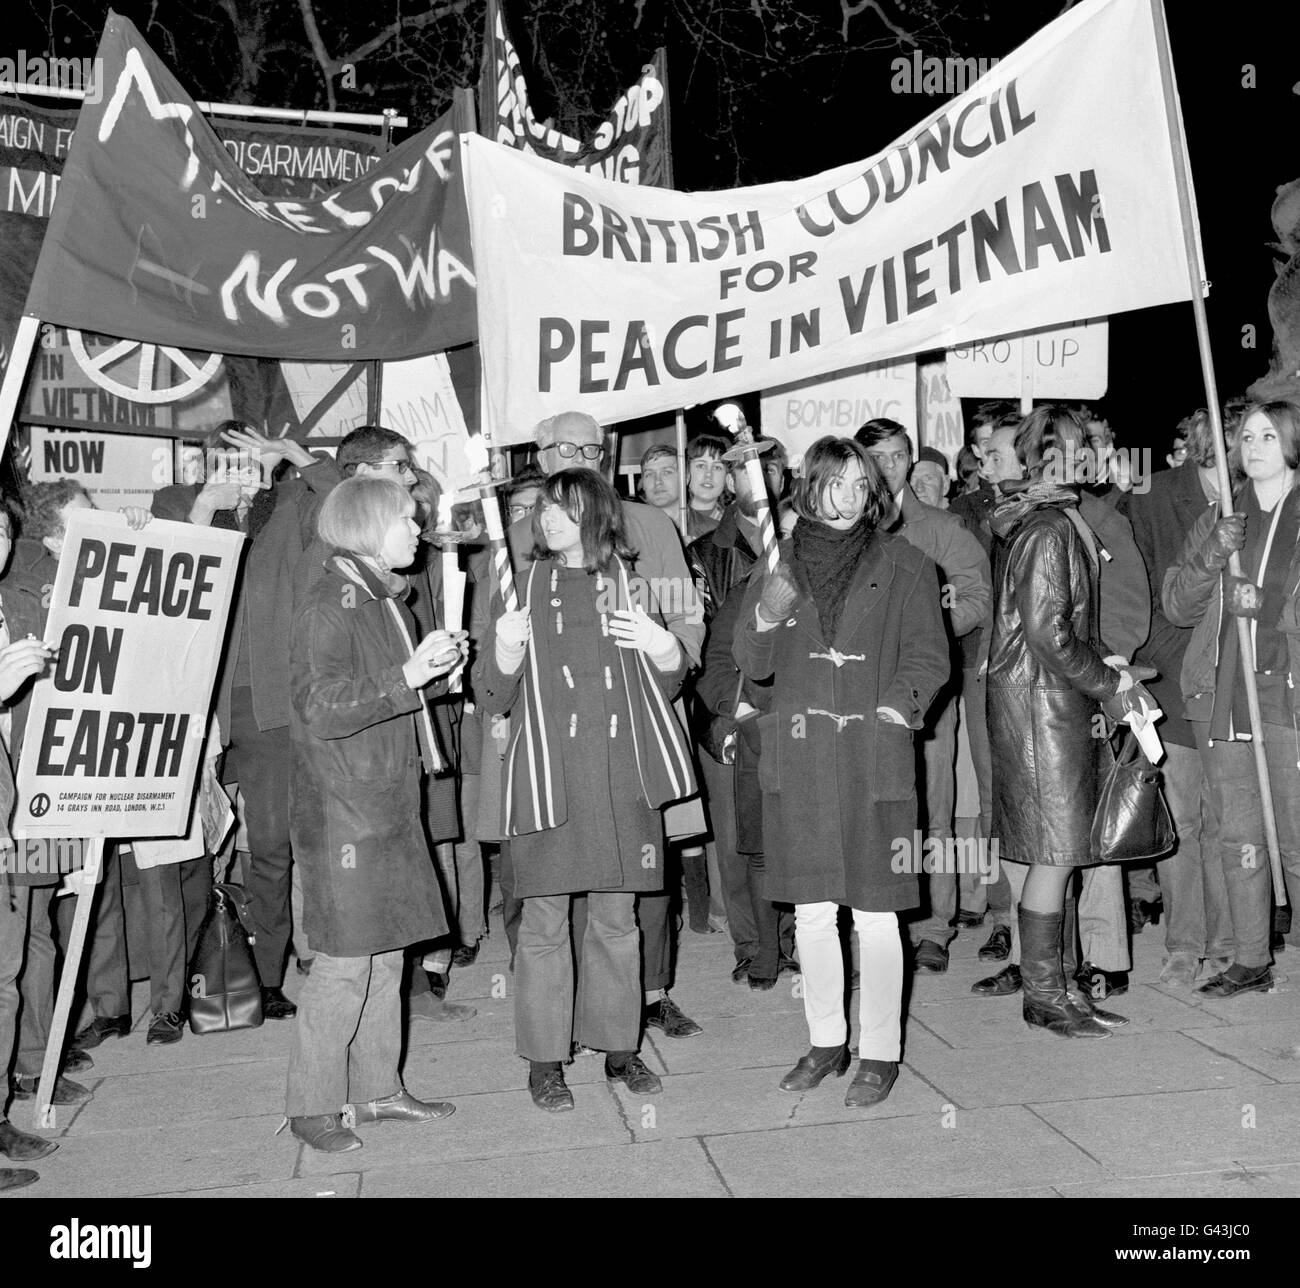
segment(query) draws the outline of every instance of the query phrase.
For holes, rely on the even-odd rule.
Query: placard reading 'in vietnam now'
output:
[[[45,638],[59,650],[50,671],[35,682],[18,776],[13,832],[16,837],[166,837],[187,831],[199,759],[205,743],[207,718],[243,537],[235,532],[156,519],[136,533],[119,514],[80,510],[71,513],[53,590]]]

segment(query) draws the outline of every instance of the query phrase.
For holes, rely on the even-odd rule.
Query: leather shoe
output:
[[[284,993],[280,986],[269,987],[265,986],[261,988],[263,1019],[279,1020],[293,1017],[297,1012],[297,1007]]]
[[[63,1072],[73,1074],[87,1071],[93,1068],[93,1060],[87,1052],[78,1048],[70,1047],[63,1062]]]
[[[56,1081],[53,1099],[49,1102],[54,1105],[70,1105],[83,1104],[91,1099],[92,1094],[86,1087],[60,1075]],[[15,1075],[13,1079],[13,1096],[15,1100],[33,1100],[39,1093],[39,1076]]]
[[[1267,965],[1257,968],[1246,968],[1234,964],[1196,990],[1198,994],[1214,998],[1226,998],[1252,991],[1266,991],[1273,987],[1274,979],[1271,969]]]
[[[748,979],[748,983],[751,990],[758,991],[767,991],[775,988],[777,981],[775,978],[763,978],[758,976],[750,975]]]
[[[1011,964],[996,975],[979,980],[971,986],[971,993],[983,996],[1007,996],[1021,991],[1022,981],[1019,965]]]
[[[481,941],[469,946],[458,947],[453,953],[452,964],[458,968],[466,968],[474,964],[478,957],[480,951]]]
[[[984,961],[1004,961],[1009,956],[1011,944],[1011,935],[1009,926],[996,925],[988,938],[978,951],[978,959]]]
[[[845,1106],[850,1107],[869,1107],[879,1103],[887,1098],[898,1076],[898,1062],[890,1062],[862,1059],[845,1096]]]
[[[838,1077],[846,1072],[850,1063],[850,1054],[846,1044],[833,1048],[812,1047],[780,1081],[779,1086],[781,1090],[789,1092],[802,1092],[813,1089],[832,1072]]]
[[[312,1148],[325,1153],[345,1152],[361,1148],[364,1143],[353,1132],[343,1125],[339,1114],[294,1117],[289,1120],[291,1134]]]
[[[129,1014],[112,1017],[97,1017],[75,1034],[71,1047],[81,1050],[93,1049],[110,1037],[126,1037],[131,1029],[131,1018]]]
[[[184,1033],[182,1017],[176,1012],[167,1012],[155,1016],[147,1031],[146,1044],[151,1045],[162,1045],[180,1042]]]
[[[1092,1000],[1102,1000],[1110,996],[1122,994],[1129,990],[1129,975],[1128,971],[1116,972],[1105,971],[1085,961],[1075,974],[1074,979],[1082,991]]]
[[[959,912],[950,924],[960,928],[973,928],[981,926],[985,919],[985,913],[976,913],[964,910]]]
[[[0,1168],[0,1191],[18,1189],[36,1182],[39,1178],[39,1174],[31,1169],[21,1168],[16,1169]]]
[[[752,957],[746,957],[738,960],[731,973],[731,979],[733,983],[741,983],[745,981],[748,975],[748,971],[753,959]]]
[[[1070,1003],[1077,1011],[1090,1016],[1098,1023],[1108,1028],[1118,1028],[1130,1023],[1129,1018],[1097,1007],[1086,995],[1074,989],[1067,989],[1067,996]]]
[[[529,1075],[529,1090],[534,1103],[542,1110],[553,1113],[573,1110],[575,1106],[572,1094],[566,1084],[562,1070],[557,1069]]]
[[[621,1065],[614,1065],[607,1056],[605,1063],[605,1075],[608,1082],[621,1082],[633,1093],[639,1095],[653,1095],[662,1091],[662,1083],[659,1077],[649,1069],[638,1055],[632,1054]]]
[[[1197,974],[1198,960],[1194,953],[1173,952],[1166,961],[1159,977],[1159,982],[1165,983],[1172,988],[1186,988],[1192,985]]]
[[[455,1112],[455,1106],[447,1102],[421,1102],[404,1089],[389,1096],[367,1103],[345,1106],[343,1120],[346,1127],[379,1121],[397,1121],[407,1123],[424,1123],[448,1117]]]
[[[1146,924],[1158,925],[1163,911],[1163,901],[1150,901],[1139,899],[1132,899],[1129,904],[1130,916],[1130,927],[1133,935],[1138,935]]]
[[[780,959],[778,969],[778,975],[786,973],[797,974],[801,973],[801,968],[798,962],[791,956],[783,955]]]
[[[43,1138],[21,1131],[6,1119],[0,1119],[0,1152],[12,1161],[23,1162],[31,1161],[45,1157],[57,1150],[58,1146],[57,1142]]]
[[[697,1035],[703,1032],[702,1027],[685,1015],[666,993],[656,1002],[645,1008],[644,1021],[646,1027],[658,1028],[668,1038],[683,1038]]]
[[[477,1014],[476,1008],[448,1001],[444,998],[438,998],[429,992],[412,997],[409,1004],[410,1018],[436,1022],[461,1022],[474,1018]]]
[[[915,948],[913,956],[914,969],[931,973],[946,973],[949,963],[949,954],[947,949],[934,941],[923,938]]]

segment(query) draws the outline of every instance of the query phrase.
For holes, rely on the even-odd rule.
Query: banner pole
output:
[[[679,407],[675,413],[676,451],[679,479],[678,523],[683,543],[689,544],[688,529],[688,514],[686,454],[686,435],[684,411]]]
[[[53,1102],[66,1029],[76,987],[87,929],[99,882],[102,877],[104,838],[96,837],[88,840],[84,867],[80,875],[81,886],[76,896],[76,912],[65,952],[57,997],[44,1056],[35,1106],[33,1125],[39,1129],[55,1130],[57,1125]]]
[[[1233,514],[1232,492],[1204,298],[1208,289],[1194,211],[1194,200],[1179,101],[1176,91],[1163,0],[1150,1],[1181,218],[1197,338],[1215,455],[1221,513],[1226,518]],[[1280,859],[1280,847],[1265,748],[1249,621],[1240,615],[1236,619],[1242,672],[1252,733],[1251,740],[1257,775],[1275,900],[1278,906],[1286,906],[1287,897]],[[1241,559],[1235,551],[1227,563],[1230,575],[1242,577]]]
[[[24,313],[19,319],[13,347],[0,389],[0,449],[6,443],[18,410],[18,403],[39,330],[40,319]]]

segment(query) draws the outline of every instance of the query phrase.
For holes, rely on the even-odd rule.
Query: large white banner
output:
[[[35,681],[18,775],[13,834],[17,837],[151,837],[180,835],[188,830],[196,774],[207,731],[207,717],[243,536],[236,532],[156,519],[139,532],[128,529],[124,516],[80,509],[71,513],[52,593],[45,639],[59,650],[49,673]]]
[[[971,88],[879,155],[807,180],[739,190],[688,194],[612,183],[473,136],[464,136],[480,337],[485,372],[484,428],[498,444],[525,441],[539,418],[571,407],[606,421],[622,420],[975,339],[1191,298],[1150,0],[1084,0],[1008,56]]]

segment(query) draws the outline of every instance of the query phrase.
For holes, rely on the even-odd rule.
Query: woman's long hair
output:
[[[870,527],[877,527],[893,513],[893,499],[875,462],[861,445],[852,438],[824,436],[813,443],[804,456],[801,475],[795,482],[791,494],[791,504],[800,518],[819,523],[827,522],[820,502],[833,480],[841,475],[853,460],[861,462],[867,485],[867,500],[863,516]]]
[[[1241,459],[1240,431],[1249,417],[1257,412],[1263,414],[1278,435],[1284,462],[1287,467],[1294,470],[1300,467],[1300,407],[1290,401],[1276,400],[1272,401],[1251,401],[1245,405],[1238,423],[1237,435],[1228,451],[1229,470],[1239,491],[1246,478]]]
[[[541,524],[542,512],[547,505],[558,505],[579,527],[584,555],[584,566],[588,572],[607,571],[615,555],[630,563],[636,559],[637,553],[628,543],[621,501],[610,483],[593,469],[569,468],[554,473],[546,482],[533,512],[532,525],[533,545],[531,559],[540,560],[554,557],[546,542]]]

